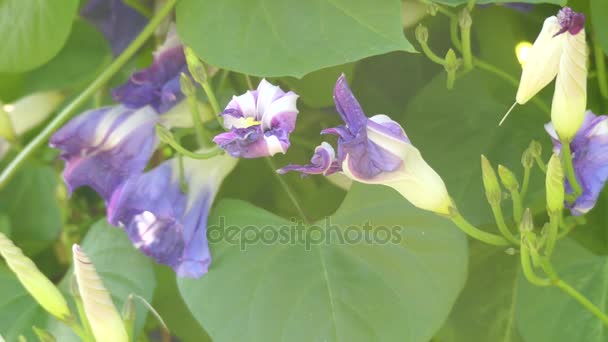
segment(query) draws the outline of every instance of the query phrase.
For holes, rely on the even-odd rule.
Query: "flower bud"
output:
[[[581,29],[576,35],[567,34],[562,34],[564,40],[562,56],[560,60],[551,109],[551,121],[561,140],[564,141],[571,141],[576,134],[582,123],[585,116],[587,97],[587,91],[586,87],[587,79],[587,48],[585,40],[585,30]]]
[[[185,47],[184,51],[189,72],[197,83],[202,84],[207,81],[207,72],[205,66],[195,53],[190,47]]]
[[[533,218],[531,212],[529,208],[526,208],[524,212],[520,226],[520,231],[524,234],[528,233],[533,232],[534,227]]]
[[[438,5],[432,2],[429,2],[427,6],[427,13],[432,16],[435,16],[438,12],[439,8]]]
[[[501,180],[504,186],[510,191],[517,191],[519,187],[519,184],[516,177],[513,173],[512,171],[502,165],[498,165],[498,173]]]
[[[564,206],[564,199],[565,195],[564,184],[564,174],[560,159],[557,154],[553,154],[547,166],[546,181],[546,200],[548,213],[551,215],[560,213]]]
[[[109,294],[91,261],[78,245],[73,245],[74,270],[80,294],[82,298],[85,312],[94,336],[97,341],[109,341],[124,342],[128,341],[128,336],[121,318]]]
[[[491,164],[487,158],[483,155],[481,155],[482,177],[486,195],[488,202],[492,205],[499,205],[501,201],[502,197],[502,192],[495,172]]]
[[[429,33],[428,34],[428,29],[425,25],[420,24],[416,27],[415,34],[417,41],[421,44],[427,44]]]
[[[459,25],[461,29],[468,29],[471,27],[472,23],[472,19],[469,11],[466,7],[460,12],[459,17]]]
[[[456,72],[462,63],[460,59],[456,57],[454,50],[450,48],[446,54],[445,59],[445,69],[448,73],[451,72]]]
[[[193,83],[189,76],[188,77],[185,73],[181,73],[180,78],[180,87],[183,94],[188,97],[190,96],[194,96],[196,93],[196,88]]]
[[[71,315],[66,301],[61,293],[58,289],[36,266],[30,259],[25,256],[19,248],[15,246],[11,240],[7,238],[4,234],[0,233],[0,254],[5,260],[8,266],[16,275],[23,286],[46,311],[61,320],[67,320]]]
[[[7,106],[11,110],[6,110],[4,114],[0,113],[0,136],[10,141],[16,136],[19,136],[38,125],[48,118],[49,115],[52,114],[62,101],[64,97],[62,94],[56,91],[43,92],[36,93],[26,96]],[[5,110],[0,110],[1,113]]]
[[[530,149],[526,149],[522,155],[521,161],[522,165],[525,169],[529,169],[532,168],[535,159],[533,153]]]

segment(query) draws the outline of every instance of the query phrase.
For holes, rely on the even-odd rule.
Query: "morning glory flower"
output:
[[[574,12],[568,7],[564,7],[557,15],[547,18],[544,23],[541,32],[534,43],[523,67],[522,74],[516,98],[517,103],[524,104],[528,101],[556,77],[556,82],[551,111],[552,122],[561,139],[571,140],[576,133],[583,119],[586,105],[587,54],[584,25],[585,19],[583,14]]]
[[[132,175],[143,171],[158,142],[155,132],[155,126],[159,121],[159,115],[150,105],[139,109],[133,109],[120,105],[90,110],[73,119],[55,133],[50,140],[50,146],[61,150],[61,158],[67,162],[63,175],[64,180],[70,193],[78,187],[86,185],[91,187],[108,202],[115,188]]]
[[[603,115],[597,116],[590,111],[586,111],[582,125],[570,143],[570,147],[572,152],[573,164],[576,177],[583,191],[581,195],[569,206],[573,215],[581,215],[586,213],[594,207],[600,193],[604,186],[608,177],[608,116]],[[548,123],[545,127],[553,141],[555,153],[560,153],[562,144],[552,123]],[[572,193],[572,190],[566,179],[566,193]]]
[[[199,160],[184,158],[183,174],[188,190],[184,193],[180,185],[179,163],[177,159],[168,160],[156,168],[142,175],[133,177],[128,180],[115,191],[108,206],[108,221],[112,224],[124,228],[135,247],[158,262],[172,267],[180,277],[188,277],[197,278],[206,273],[211,262],[211,256],[207,243],[207,217],[215,196],[224,178],[229,174],[238,160],[226,155],[221,155],[209,159]]]
[[[147,18],[133,8],[125,4],[123,0],[89,0],[82,10],[80,15],[99,29],[110,43],[114,57],[119,55],[141,31],[148,22]]]
[[[449,214],[449,208],[452,203],[442,179],[423,159],[418,149],[414,147],[401,126],[387,116],[380,114],[368,119],[350,89],[343,74],[337,81],[334,91],[334,100],[338,111],[346,125],[323,130],[322,134],[338,135],[338,149],[337,154],[331,145],[325,142],[316,148],[309,165],[289,165],[277,171],[283,173],[290,171],[297,171],[303,174],[319,174],[328,175],[340,171],[355,181],[371,184],[382,184],[393,188],[417,207],[445,215]]]
[[[180,82],[181,73],[189,74],[182,45],[178,37],[174,27],[172,26],[163,45],[158,48],[154,55],[154,60],[152,65],[145,69],[135,72],[125,84],[112,90],[112,96],[114,100],[132,108],[138,108],[146,105],[150,105],[160,113],[165,112],[181,101],[184,97],[181,91]]]
[[[298,95],[290,91],[286,93],[279,87],[271,84],[263,79],[258,86],[257,90],[249,91],[239,96],[234,96],[222,113],[224,127],[230,131],[216,135],[213,141],[233,157],[252,158],[271,156],[277,153],[285,153],[290,146],[289,135],[295,128],[297,112],[296,104]]]

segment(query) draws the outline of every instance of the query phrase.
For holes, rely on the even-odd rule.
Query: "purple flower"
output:
[[[298,111],[296,105],[298,95],[290,91],[285,93],[277,86],[271,84],[263,79],[258,86],[257,90],[249,91],[242,95],[233,97],[222,114],[225,128],[230,130],[217,136],[212,140],[233,157],[252,158],[271,156],[279,152],[284,154],[290,146],[289,135],[294,130]]]
[[[180,187],[180,182],[178,161],[174,159],[165,162],[156,168],[142,175],[133,177],[128,180],[115,191],[108,206],[108,220],[111,224],[123,227],[135,247],[158,262],[172,267],[180,277],[189,277],[198,278],[207,272],[211,259],[207,238],[207,217],[215,196],[223,180],[236,164],[236,159],[226,155],[204,160],[184,159],[184,178],[189,188],[185,194]]]
[[[157,144],[155,125],[158,121],[159,117],[155,110],[148,106],[138,109],[131,109],[124,106],[115,106],[90,110],[73,119],[55,133],[50,140],[50,146],[61,150],[61,158],[67,162],[63,175],[66,184],[70,193],[77,188],[87,184],[97,192],[108,202],[113,191],[131,175],[141,173],[144,169]]]
[[[583,190],[582,194],[577,198],[573,204],[568,205],[573,215],[581,215],[586,213],[594,207],[600,193],[604,186],[608,177],[608,116],[603,115],[597,116],[590,111],[587,111],[582,124],[574,138],[570,143],[572,153],[574,170],[577,179]],[[554,153],[561,153],[561,143],[555,130],[552,124],[549,123],[544,126],[546,130],[552,138],[554,146]],[[567,193],[572,193],[572,189],[566,180],[565,188]]]
[[[577,34],[584,28],[585,22],[585,17],[583,13],[579,13],[575,12],[569,7],[564,7],[558,12],[557,17],[558,22],[561,26],[561,30],[555,34],[556,36],[563,33],[567,31],[568,32],[573,35]]]
[[[134,9],[124,3],[123,0],[90,0],[82,9],[81,14],[85,19],[97,27],[103,34],[110,43],[112,51],[115,56],[119,55],[131,42],[140,32],[148,22],[147,18]]]
[[[387,116],[382,114],[367,118],[349,87],[343,74],[337,81],[334,91],[334,99],[337,110],[345,124],[337,127],[323,130],[322,134],[338,135],[338,150],[337,155],[331,145],[325,142],[316,149],[309,165],[289,165],[277,171],[283,173],[290,171],[297,171],[303,174],[320,174],[329,175],[336,172],[342,172],[352,179],[363,183],[380,184],[392,187],[417,207],[443,214],[448,214],[451,201],[441,177],[422,159],[419,151],[413,146],[400,125]]]
[[[173,28],[168,34],[166,42],[159,48],[155,54],[153,63],[150,67],[136,72],[132,75],[127,83],[112,90],[112,96],[114,100],[132,108],[138,108],[147,105],[152,105],[160,114],[167,111],[184,98],[180,86],[180,76],[182,72],[189,75],[185,57],[182,46]]]

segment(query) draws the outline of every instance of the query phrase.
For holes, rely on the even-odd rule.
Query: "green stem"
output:
[[[573,298],[602,321],[606,325],[608,325],[608,316],[603,312],[588,299],[570,285],[566,283],[562,280],[558,280],[555,284],[555,286]]]
[[[186,98],[188,102],[189,110],[191,114],[195,130],[195,134],[197,139],[197,141],[200,147],[203,147],[207,145],[208,141],[210,141],[210,137],[207,136],[202,120],[198,104],[198,101],[196,97],[196,92],[193,94],[187,94]]]
[[[208,80],[206,79],[201,85],[206,95],[214,113],[221,127],[222,126],[223,128],[223,121],[220,115],[222,111],[221,110],[215,94]]]
[[[247,85],[250,90],[254,90],[254,87],[251,79],[249,75],[248,74],[244,74]]]
[[[546,174],[546,166],[544,162],[540,156],[535,156],[535,160],[537,164],[537,165],[542,172]]]
[[[520,225],[523,213],[523,203],[522,198],[518,190],[514,190],[510,191],[511,196],[512,200],[513,212],[513,218],[517,227]]]
[[[473,67],[473,58],[471,50],[471,31],[470,26],[464,24],[464,27],[461,26],[462,53],[463,57],[464,64],[465,70],[471,70]]]
[[[559,224],[561,213],[558,214],[550,214],[549,220],[550,219],[546,239],[545,255],[549,257],[552,255],[556,241],[558,236]]]
[[[597,34],[593,34],[593,48],[595,60],[596,68],[597,72],[596,72],[599,89],[601,94],[604,99],[608,99],[608,82],[606,74],[606,67],[604,54],[603,50],[601,46],[597,40]]]
[[[529,248],[527,245],[526,241],[524,241],[525,237],[524,238],[522,234],[522,238],[520,252],[520,257],[522,268],[523,273],[527,280],[531,283],[538,286],[545,287],[551,285],[551,280],[537,276],[530,261],[530,257]]]
[[[297,198],[289,186],[286,182],[276,171],[277,169],[273,161],[268,157],[264,158],[271,169],[272,172],[275,176],[283,189],[287,194],[295,208],[298,212],[302,220],[306,223],[310,223],[310,222],[303,208],[298,201]]]
[[[562,142],[562,149],[561,153],[562,159],[563,164],[566,171],[567,178],[570,185],[573,190],[573,194],[575,199],[582,194],[582,189],[577,180],[573,166],[572,155],[569,142]]]
[[[452,211],[449,217],[452,222],[457,225],[460,229],[473,238],[479,240],[488,244],[499,246],[505,246],[511,244],[505,238],[499,235],[494,234],[483,231],[469,223],[457,210]]]
[[[462,45],[460,41],[458,31],[459,33],[459,26],[458,19],[456,15],[454,15],[450,17],[450,36],[452,43],[457,50],[462,53]]]
[[[443,66],[446,64],[444,59],[440,57],[431,50],[427,43],[420,43],[423,53],[433,62]]]
[[[102,87],[114,76],[148,39],[155,31],[157,27],[172,10],[177,0],[167,0],[165,4],[156,14],[142,31],[131,43],[117,59],[112,63],[81,93],[58,114],[37,136],[30,141],[27,145],[6,167],[0,175],[0,189],[5,187],[10,179],[21,167],[30,156],[38,149],[45,144],[52,134],[64,124],[82,106]]]
[[[505,221],[501,205],[499,204],[492,204],[491,206],[494,217],[500,232],[504,235],[506,239],[512,242],[517,245],[521,242],[517,239],[509,229]]]
[[[531,168],[529,167],[524,167],[524,173],[523,182],[521,190],[521,194],[522,202],[525,197],[529,186],[530,177],[531,173]]]

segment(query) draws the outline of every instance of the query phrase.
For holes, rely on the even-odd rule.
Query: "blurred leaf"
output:
[[[15,73],[0,73],[0,101],[6,103],[11,102],[17,99],[23,95],[24,81],[23,74]]]
[[[257,76],[289,76],[300,77],[315,70],[355,61],[365,57],[398,50],[413,52],[413,47],[402,34],[400,0],[386,0],[378,2],[363,0],[319,0],[315,1],[281,0],[258,0],[244,1],[236,0],[214,1],[182,0],[177,7],[177,23],[180,36],[208,64]]]
[[[341,74],[345,73],[349,81],[352,77],[353,71],[355,67],[355,62],[337,66],[315,71],[305,76],[301,79],[290,77],[283,79],[290,89],[300,95],[299,100],[308,106],[317,108],[326,107],[334,105],[333,96],[333,88],[336,81]]]
[[[225,227],[236,226],[246,238],[251,238],[244,227],[264,227],[266,234],[258,231],[257,242],[240,248],[238,243],[232,244],[225,240],[211,245],[214,260],[209,273],[199,280],[179,279],[178,284],[184,300],[196,318],[216,341],[250,340],[257,341],[289,339],[295,341],[325,340],[366,341],[372,340],[393,341],[428,341],[446,317],[463,284],[466,272],[466,241],[463,235],[445,220],[413,208],[393,190],[379,186],[359,185],[353,187],[341,207],[331,219],[330,236],[322,235],[324,222],[300,230],[292,223],[241,201],[222,200],[211,216],[214,223],[217,217],[225,217]],[[398,240],[385,244],[361,241],[350,244],[339,243],[337,231],[342,232],[352,239],[366,235],[363,231],[378,232],[389,227],[395,229],[386,235]],[[307,248],[300,234],[331,239]],[[272,232],[275,239],[264,244],[259,239]]]
[[[481,178],[480,155],[485,154],[495,166],[498,162],[508,167],[521,177],[522,172],[521,155],[532,139],[542,142],[545,155],[550,151],[550,142],[548,136],[544,131],[543,124],[550,119],[532,103],[517,107],[506,122],[498,128],[498,123],[501,117],[514,101],[516,88],[493,75],[481,70],[475,70],[457,79],[455,88],[450,91],[445,88],[445,75],[440,75],[424,88],[419,93],[409,104],[401,122],[413,144],[417,146],[426,160],[444,179],[450,193],[467,218],[478,224],[487,224],[495,222],[486,201]],[[542,185],[543,177],[539,171],[535,170],[528,197],[530,207],[544,210],[544,191]]]
[[[608,1],[604,0],[590,0],[590,9],[594,32],[597,36],[597,40],[601,45],[603,49],[605,54],[608,55]]]
[[[510,0],[478,0],[474,2],[477,4],[486,4],[497,3],[495,4],[504,3],[511,3],[516,2],[520,3],[541,4],[546,3],[559,5],[563,6],[567,4],[567,0],[516,0],[518,1]],[[470,1],[468,0],[435,0],[435,2],[452,6],[465,5]]]
[[[23,287],[13,273],[3,265],[0,265],[0,293],[3,293],[0,297],[0,335],[8,341],[17,341],[18,335],[23,335],[34,339],[34,334],[32,330],[32,326],[41,316],[46,314],[43,310]]]
[[[11,230],[11,239],[23,249],[24,253],[31,256],[38,253],[50,245],[57,239],[63,224],[59,205],[56,197],[57,183],[57,176],[52,168],[31,162],[24,167],[20,171],[0,193],[0,212],[9,218]]]
[[[79,0],[61,0],[52,2],[33,0],[2,0],[0,4],[0,35],[3,39],[3,52],[0,56],[0,72],[21,72],[33,69],[45,63],[58,53],[67,40],[79,4]]]
[[[474,241],[470,244],[469,273],[466,285],[459,297],[447,321],[439,334],[439,341],[446,342],[491,341],[518,342],[523,341],[517,329],[515,309],[518,301],[518,292],[516,288],[521,277],[519,255],[509,255],[505,253],[504,249]]]
[[[64,47],[55,57],[41,67],[31,71],[25,75],[25,81],[27,92],[32,92],[65,88],[72,86],[77,86],[92,80],[100,71],[101,67],[111,59],[111,52],[110,48],[102,34],[89,24],[81,20],[77,20],[74,24],[74,28],[71,33]]]
[[[545,288],[535,287],[524,280],[520,279],[519,298],[516,313],[518,325],[523,337],[528,341],[573,341],[598,342],[608,340],[608,329],[599,319],[572,298],[555,287]],[[608,256],[595,255],[568,238],[560,242],[557,246],[553,260],[558,276],[581,293],[604,312],[608,312],[608,304],[606,300],[608,293],[608,284],[606,276],[608,268]]]

